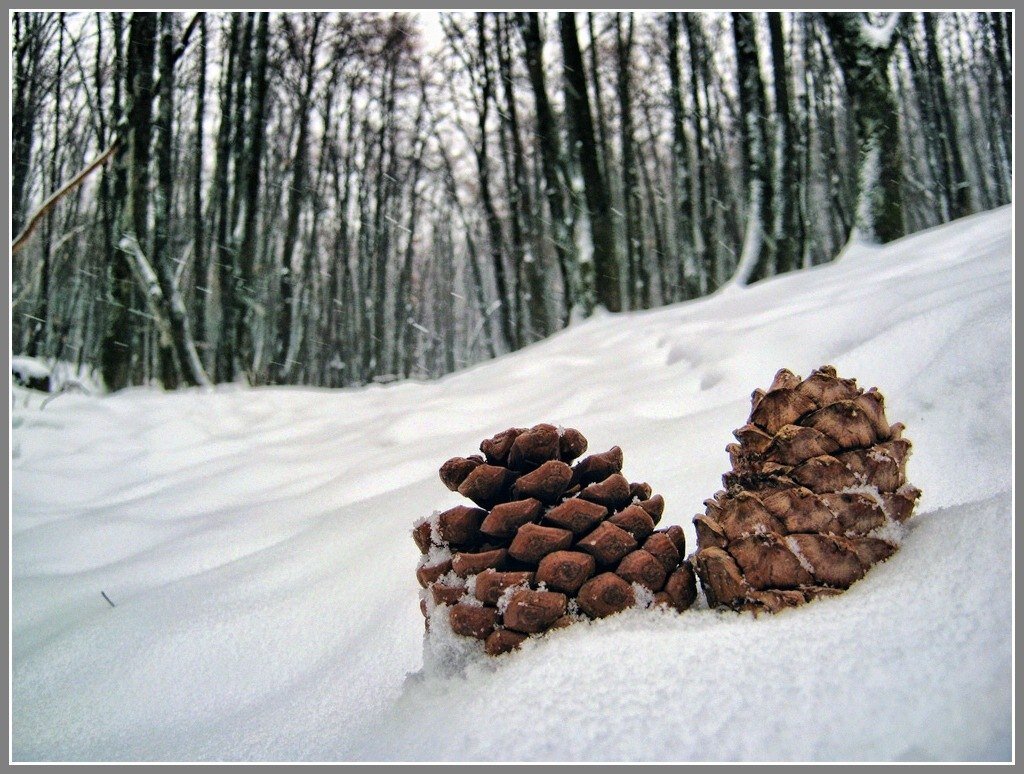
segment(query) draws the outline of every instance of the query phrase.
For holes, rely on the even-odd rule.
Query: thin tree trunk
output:
[[[676,300],[694,296],[698,291],[698,268],[694,263],[694,238],[698,204],[695,199],[703,196],[702,185],[698,197],[694,197],[691,192],[692,184],[689,145],[685,131],[686,113],[684,106],[679,51],[679,13],[671,12],[666,14],[666,35],[668,44],[666,64],[669,72],[669,98],[672,116],[672,133],[673,213],[675,239],[674,248],[678,255],[677,264],[680,277],[674,296]],[[695,108],[699,106],[694,91],[695,107],[694,121],[699,125],[700,119]],[[701,137],[699,129],[695,136]]]
[[[569,233],[568,215],[565,204],[566,188],[563,176],[560,172],[562,168],[562,154],[558,132],[548,98],[545,82],[539,15],[535,12],[516,15],[524,45],[526,62],[534,98],[538,140],[541,151],[541,167],[544,178],[544,189],[551,221],[551,237],[562,282],[563,296],[559,323],[563,327],[568,321],[569,313],[577,298],[576,268],[574,258],[575,254]]]
[[[174,82],[173,47],[173,15],[165,12],[159,15],[159,88],[157,105],[155,151],[157,166],[157,178],[154,193],[155,202],[152,241],[152,260],[162,288],[168,289],[174,281],[174,272],[170,249],[170,225],[172,221],[174,188],[172,147]],[[161,333],[158,352],[161,382],[166,390],[178,387],[179,371],[187,364],[175,362],[174,343],[168,337],[172,332],[168,325]],[[164,292],[165,299],[172,294]]]
[[[13,18],[12,80],[11,143],[11,202],[12,218],[11,233],[18,234],[24,228],[26,204],[25,198],[35,136],[36,121],[38,117],[41,80],[39,72],[46,44],[45,35],[50,15],[39,13],[14,13]]]
[[[487,126],[490,107],[493,96],[493,79],[489,61],[489,43],[486,33],[484,13],[476,13],[477,51],[481,66],[481,91],[478,117],[479,143],[475,149],[479,180],[480,195],[486,218],[490,257],[494,272],[500,306],[498,312],[500,327],[505,346],[513,350],[519,348],[512,316],[512,305],[504,258],[502,229],[491,191]]]
[[[50,315],[50,287],[53,244],[53,213],[52,208],[46,214],[43,225],[42,253],[41,257],[39,302],[36,307],[33,332],[28,345],[28,355],[38,357],[44,344],[47,332],[51,324]],[[60,170],[59,151],[65,139],[62,135],[62,86],[64,79],[64,14],[60,12],[57,16],[58,32],[57,67],[54,90],[54,107],[53,140],[50,157],[50,175],[49,188],[54,191],[58,186],[61,178]]]
[[[906,54],[922,126],[921,138],[925,153],[926,163],[936,194],[935,199],[938,206],[938,222],[949,220],[950,196],[952,185],[947,155],[943,152],[940,129],[930,88],[925,70],[910,34],[900,36]]]
[[[216,229],[212,254],[216,255],[220,302],[220,320],[216,343],[216,382],[227,382],[233,380],[235,354],[234,341],[230,327],[234,312],[234,275],[231,245],[232,217],[231,200],[239,195],[229,187],[232,138],[234,132],[235,110],[234,101],[236,80],[245,80],[245,73],[240,79],[236,68],[240,38],[240,14],[232,14],[221,82],[220,115],[212,198],[216,203]]]
[[[970,214],[972,210],[970,199],[970,189],[967,181],[955,122],[946,89],[945,76],[936,39],[934,13],[922,13],[924,24],[927,66],[931,76],[935,104],[940,128],[940,138],[944,156],[948,161],[950,180],[949,196],[950,202],[950,217],[954,219]]]
[[[449,198],[459,215],[461,227],[465,235],[468,262],[472,277],[472,286],[477,298],[477,307],[481,316],[481,329],[489,356],[494,358],[497,354],[489,311],[487,306],[479,255],[473,235],[473,230],[458,196],[453,163],[443,144],[443,138],[437,135],[435,124],[435,136],[440,141],[439,149],[443,165],[444,180]]]
[[[130,129],[127,140],[116,147],[112,175],[110,248],[113,255],[109,312],[101,346],[101,369],[105,386],[112,391],[128,386],[130,376],[132,332],[129,317],[129,307],[132,295],[131,270],[126,256],[116,247],[115,230],[123,220],[123,211],[127,204],[127,161],[131,139]],[[125,75],[126,70],[123,37],[123,16],[116,12],[111,15],[114,66],[111,120],[116,127],[125,115],[121,100],[121,89],[126,80]]]
[[[547,336],[551,331],[545,295],[545,271],[539,256],[534,254],[533,246],[536,242],[534,218],[534,206],[531,198],[514,86],[510,36],[511,14],[500,14],[497,31],[498,38],[499,76],[503,86],[506,122],[510,142],[511,166],[506,162],[507,183],[510,193],[510,212],[512,223],[514,258],[519,273],[524,277],[527,288],[525,295],[529,312],[529,337],[523,327],[526,321],[520,316],[520,343]]]
[[[790,76],[787,64],[790,59],[786,51],[781,14],[777,12],[767,13],[773,68],[773,79],[776,102],[777,132],[775,160],[776,176],[774,202],[773,240],[775,244],[775,269],[777,273],[788,272],[800,266],[803,249],[802,221],[798,216],[799,191],[798,170],[798,158],[792,104],[790,94]]]
[[[347,303],[352,280],[350,273],[350,258],[351,252],[349,228],[349,213],[351,202],[352,174],[354,154],[354,139],[355,121],[353,108],[356,92],[354,85],[350,90],[345,113],[346,133],[344,152],[340,165],[335,165],[335,197],[338,203],[338,230],[335,243],[334,258],[330,271],[332,291],[329,302],[328,323],[331,352],[331,363],[336,364],[333,368],[331,386],[339,386],[346,381],[347,373],[353,370],[354,362],[350,356],[350,349],[344,345],[348,342],[341,335],[343,327],[347,329],[356,312],[354,304]],[[345,181],[342,185],[339,176]]]
[[[206,237],[202,190],[207,57],[208,41],[205,13],[200,15],[200,40],[198,50],[198,76],[196,104],[192,200],[193,210],[192,226],[193,230],[193,255],[195,263],[196,288],[195,299],[195,325],[197,344],[203,355],[207,350],[207,303],[210,297],[210,269],[206,247]]]
[[[650,275],[640,243],[641,233],[641,209],[639,199],[640,194],[637,177],[632,100],[632,91],[630,81],[633,38],[633,14],[627,15],[625,32],[622,23],[622,13],[616,13],[617,86],[620,118],[620,137],[624,216],[624,255],[629,281],[627,296],[633,308],[649,308],[651,304]]]
[[[408,175],[409,194],[408,217],[406,227],[406,243],[397,286],[394,327],[395,341],[392,358],[392,372],[406,378],[410,375],[412,364],[412,352],[408,340],[408,331],[414,319],[413,294],[413,269],[420,199],[417,189],[421,176],[424,145],[422,139],[414,150],[411,168]],[[417,109],[413,135],[419,137],[425,110],[422,99]]]
[[[314,72],[318,47],[317,43],[322,15],[314,13],[311,18],[312,29],[306,31],[309,42],[303,69],[303,89],[298,107],[298,132],[294,154],[291,162],[292,172],[280,267],[280,296],[281,322],[278,327],[275,361],[271,379],[281,384],[292,376],[294,367],[290,359],[294,349],[293,339],[297,326],[298,310],[294,293],[295,286],[293,260],[295,246],[298,238],[300,214],[308,193],[306,180],[309,151],[308,146],[310,102],[316,78]],[[300,281],[308,281],[309,277],[299,277]]]
[[[747,188],[746,232],[743,241],[740,259],[731,283],[744,285],[775,273],[775,247],[771,232],[774,208],[771,170],[767,138],[767,105],[760,68],[753,13],[732,13],[734,39],[736,51],[740,133]]]
[[[267,65],[269,42],[269,13],[260,12],[257,25],[254,51],[252,100],[247,118],[247,141],[245,147],[245,195],[241,222],[242,232],[234,258],[237,266],[236,275],[238,282],[234,296],[235,304],[232,323],[229,330],[233,331],[236,351],[245,369],[252,371],[254,345],[250,327],[240,303],[251,308],[253,297],[253,266],[256,254],[256,232],[261,171],[265,133],[265,107],[267,91]]]
[[[594,96],[594,108],[596,112],[596,122],[599,167],[602,175],[607,179],[608,175],[607,166],[610,162],[609,143],[607,139],[607,126],[603,95],[599,78],[600,71],[599,62],[599,51],[595,26],[595,14],[587,11],[587,26],[589,38],[590,80]]]
[[[132,235],[140,246],[149,243],[149,170],[152,127],[152,107],[154,92],[153,70],[155,58],[157,14],[153,13],[132,13],[129,25],[126,76],[128,105],[127,118],[129,129],[129,149],[126,160],[127,172],[127,185],[126,204],[122,214],[121,235]],[[152,372],[146,358],[141,359],[144,379],[148,379]],[[133,273],[135,264],[129,255],[128,264]],[[123,236],[117,245],[122,251]],[[149,331],[139,330],[145,337]]]
[[[716,273],[715,268],[717,261],[715,244],[705,236],[711,231],[712,222],[706,208],[710,198],[707,154],[705,148],[703,124],[707,109],[707,103],[701,100],[701,77],[707,61],[703,51],[703,39],[699,26],[699,17],[691,13],[682,13],[683,27],[687,37],[690,66],[690,89],[694,112],[693,119],[695,158],[696,191],[692,200],[693,204],[692,222],[694,259],[698,270],[698,290],[702,295],[711,291]]]
[[[653,182],[645,158],[652,158],[657,168],[661,166],[657,151],[655,131],[649,103],[645,99],[642,104],[648,129],[647,153],[640,153],[639,167],[644,188],[646,192],[646,202],[653,235],[655,259],[654,263],[658,268],[657,277],[660,296],[657,303],[664,304],[676,299],[679,295],[679,287],[686,279],[679,279],[683,268],[681,262],[674,260],[672,266],[668,265],[668,252],[666,235],[668,218],[663,219],[659,212],[658,200],[662,191],[669,190],[666,185],[658,185]],[[646,248],[642,244],[641,251]],[[654,291],[652,286],[652,300]]]
[[[1000,95],[999,83],[1006,87],[1011,77],[1008,71],[1004,71],[1004,56],[1000,45],[1005,45],[1000,27],[1001,14],[985,14],[985,37],[983,45],[985,56],[998,62],[999,67],[985,67],[987,84],[986,93],[987,98],[983,103],[989,106],[985,113],[991,117],[999,117],[999,121],[991,120],[988,147],[983,150],[980,146],[983,140],[973,132],[969,132],[974,141],[971,145],[982,187],[986,192],[986,208],[991,208],[993,199],[996,204],[1003,204],[1011,200],[1007,190],[1011,182],[1013,140],[1012,135],[1012,95],[1005,91]],[[966,124],[971,127],[975,114],[967,105]],[[989,160],[988,165],[980,161],[987,156]],[[987,195],[989,188],[994,192],[992,196]]]
[[[559,13],[560,31],[563,49],[563,71],[566,109],[572,146],[577,149],[589,221],[593,255],[583,267],[592,277],[586,277],[583,283],[585,290],[584,311],[589,313],[591,306],[591,292],[596,302],[612,312],[622,311],[622,295],[620,269],[615,250],[615,236],[609,209],[607,189],[599,167],[592,117],[587,94],[585,73],[577,35],[574,12]]]
[[[1012,24],[1011,13],[988,13],[994,32],[995,59],[1003,91],[1003,101],[1007,116],[1012,116],[1013,94],[1012,59]]]

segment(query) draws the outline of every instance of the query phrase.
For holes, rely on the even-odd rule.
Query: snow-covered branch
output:
[[[178,351],[183,368],[188,368],[195,382],[202,386],[211,386],[211,382],[202,364],[189,328],[187,314],[182,300],[176,288],[172,288],[168,299],[162,288],[156,271],[146,256],[136,236],[129,232],[120,237],[119,248],[128,254],[136,278],[144,294],[148,306],[157,323],[162,337]]]

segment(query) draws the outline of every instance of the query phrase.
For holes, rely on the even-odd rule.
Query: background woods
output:
[[[1009,201],[1011,184],[1011,19],[1009,14],[548,13],[414,14],[324,13],[33,13],[11,15],[11,235],[25,234],[12,257],[12,351],[95,368],[110,389],[143,383],[179,385],[234,381],[340,386],[442,374],[536,341],[593,312],[651,308],[829,260],[852,238],[880,242]],[[98,158],[103,162],[82,183],[46,207],[47,199]]]

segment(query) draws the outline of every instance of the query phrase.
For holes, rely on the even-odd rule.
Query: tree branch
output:
[[[67,183],[50,196],[33,214],[25,227],[12,243],[11,252],[12,256],[22,249],[42,220],[55,206],[60,200],[78,188],[87,178],[91,173],[104,164],[114,155],[121,143],[121,138],[118,138],[92,162]]]
[[[92,162],[67,183],[50,196],[33,214],[25,227],[12,243],[11,252],[12,256],[22,249],[43,218],[51,211],[60,200],[75,190],[87,179],[89,175],[108,161],[117,151],[124,139],[120,134],[124,127],[118,127],[119,133],[111,144]],[[190,37],[204,14],[200,12],[195,14],[184,32],[180,42],[173,52],[172,64],[176,63],[187,47]],[[154,85],[154,93],[159,92],[160,82],[159,77]]]

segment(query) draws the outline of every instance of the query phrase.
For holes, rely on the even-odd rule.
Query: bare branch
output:
[[[60,200],[75,190],[87,179],[89,175],[104,164],[115,154],[121,143],[122,139],[118,138],[92,162],[67,183],[50,196],[33,214],[25,227],[12,243],[11,252],[12,256],[21,250],[44,217],[53,209]]]

